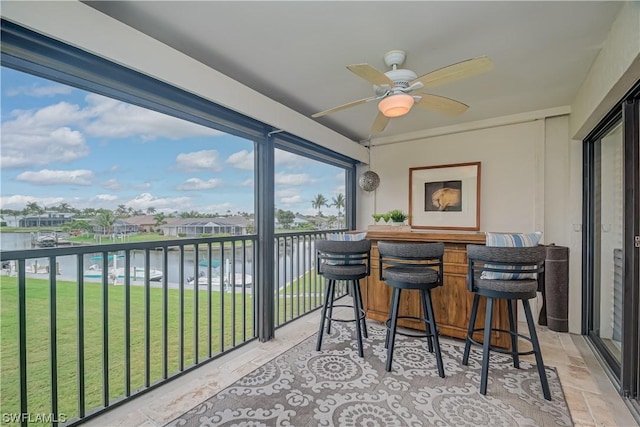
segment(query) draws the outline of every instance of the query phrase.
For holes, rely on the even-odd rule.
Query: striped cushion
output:
[[[500,233],[486,232],[486,246],[491,247],[532,247],[538,245],[542,235],[541,231],[529,233]],[[536,273],[501,273],[497,272],[483,271],[480,279],[499,280],[507,280],[536,279]],[[488,264],[487,267],[496,268],[515,269],[515,266],[501,266]]]
[[[364,240],[366,236],[366,231],[361,233],[335,233],[327,234],[326,239],[332,241],[357,241]]]

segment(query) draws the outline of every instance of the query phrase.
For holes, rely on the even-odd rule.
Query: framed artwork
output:
[[[423,229],[464,230],[477,231],[480,227],[480,192],[481,162],[465,163],[409,168],[409,223],[412,228]]]

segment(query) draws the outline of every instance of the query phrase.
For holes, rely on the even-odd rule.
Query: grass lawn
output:
[[[50,301],[48,280],[27,279],[27,352],[28,412],[33,413],[51,413],[50,346]],[[64,413],[68,419],[78,416],[78,299],[76,282],[57,282],[56,304],[57,326],[58,413]],[[16,278],[0,276],[0,413],[19,413],[18,327]],[[101,284],[86,282],[84,286],[84,371],[86,410],[101,407],[103,390],[103,293]],[[212,354],[235,345],[253,337],[253,298],[248,294],[244,302],[241,294],[235,294],[235,301],[230,293],[211,292]],[[125,286],[108,286],[109,396],[112,401],[125,395]],[[185,290],[182,328],[184,343],[182,354],[184,367],[188,367],[195,362],[195,328],[198,328],[198,357],[200,361],[209,356],[208,321],[207,317],[208,297],[206,290],[197,291],[198,319],[194,317],[196,305],[194,290]],[[141,286],[131,286],[130,291],[130,358],[131,392],[145,386],[145,289]],[[151,288],[149,293],[150,315],[150,382],[154,383],[163,377],[163,289]],[[167,370],[170,375],[180,370],[180,292],[176,289],[168,289],[168,343]],[[224,302],[224,321],[220,310]],[[235,318],[231,314],[235,306]],[[245,322],[243,327],[243,306]]]
[[[49,285],[47,280],[28,278],[27,283],[27,373],[28,409],[30,413],[47,413],[51,412],[50,335],[50,306]],[[78,416],[78,301],[76,282],[60,281],[57,285],[56,302],[57,320],[58,413],[63,413],[68,419]],[[17,289],[15,277],[0,276],[0,413],[19,413],[19,391]],[[86,282],[84,288],[84,358],[86,411],[103,406],[103,345],[102,312],[103,296],[101,283]],[[223,345],[225,350],[253,336],[253,295],[247,294],[244,302],[241,294],[222,293],[213,291],[211,295],[212,354],[218,354]],[[111,401],[125,396],[125,287],[109,285],[108,289],[109,393]],[[288,321],[322,304],[324,295],[323,279],[311,270],[278,291],[278,324]],[[207,317],[208,295],[206,290],[197,291],[198,320],[194,318],[195,292],[185,288],[183,303],[183,366],[187,367],[195,363],[195,324],[198,329],[198,357],[200,362],[209,356],[208,321]],[[145,386],[145,289],[141,286],[130,286],[130,359],[131,393]],[[150,384],[163,378],[163,289],[151,288],[149,293],[150,311]],[[180,371],[180,292],[176,289],[168,289],[168,340],[167,371],[169,375]],[[224,303],[224,321],[220,310]],[[245,322],[243,326],[243,306]]]
[[[276,320],[278,325],[293,319],[323,304],[324,300],[324,280],[321,276],[317,275],[315,269],[311,269],[293,281],[288,285],[279,290],[278,294],[279,298],[275,303],[280,317]]]

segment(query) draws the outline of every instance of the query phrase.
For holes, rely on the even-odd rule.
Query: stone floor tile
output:
[[[595,421],[591,414],[591,412],[583,394],[582,390],[569,386],[563,384],[563,389],[568,406],[571,414],[572,420],[576,423],[595,424]]]
[[[140,410],[134,409],[127,411],[123,411],[118,408],[90,421],[86,423],[89,425],[99,427],[128,427],[132,426],[147,427],[158,427],[158,425],[151,420],[144,414]]]
[[[574,365],[556,365],[559,377],[563,385],[565,384],[572,387],[577,388],[583,391],[587,391],[595,393],[599,391],[595,383],[591,377],[591,374],[588,368]]]

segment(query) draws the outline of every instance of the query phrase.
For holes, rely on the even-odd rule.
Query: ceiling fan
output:
[[[378,106],[379,111],[370,130],[371,135],[382,132],[391,118],[401,116],[408,113],[414,105],[430,110],[450,115],[458,115],[467,110],[469,106],[461,102],[444,97],[417,91],[438,86],[488,71],[493,68],[493,64],[489,58],[485,56],[478,57],[447,66],[418,77],[416,73],[410,70],[398,68],[406,60],[406,52],[401,50],[391,50],[384,55],[384,63],[392,69],[384,73],[368,64],[358,64],[346,66],[350,71],[373,84],[375,96],[358,100],[316,113],[310,117],[317,118],[345,109],[373,101],[379,101]]]

